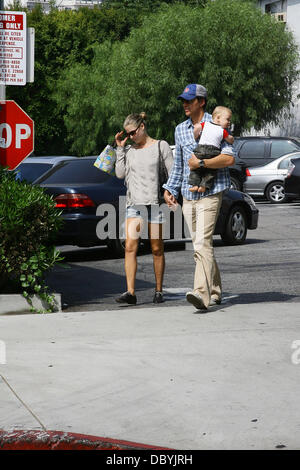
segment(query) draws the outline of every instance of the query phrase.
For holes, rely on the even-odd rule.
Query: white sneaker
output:
[[[186,300],[194,306],[195,308],[200,309],[205,309],[206,311],[207,307],[204,304],[203,300],[201,296],[195,293],[191,292],[187,292],[186,295]]]

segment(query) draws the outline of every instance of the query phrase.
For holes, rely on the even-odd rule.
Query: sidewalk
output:
[[[143,308],[123,307],[108,311],[66,312],[43,315],[35,314],[0,316],[0,343],[2,350],[0,357],[0,399],[1,403],[0,430],[51,430],[93,435],[177,449],[300,449],[300,420],[299,405],[300,383],[300,303],[264,303],[245,305],[233,305],[229,303],[211,308],[207,313],[195,311],[191,305]],[[6,365],[3,360],[5,347]]]

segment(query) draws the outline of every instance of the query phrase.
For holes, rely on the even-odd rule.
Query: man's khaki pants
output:
[[[220,273],[214,256],[213,241],[213,235],[222,201],[222,192],[211,196],[204,197],[198,200],[189,201],[183,198],[183,211],[184,217],[189,229],[193,243],[194,251],[194,258],[196,265],[194,279],[194,288],[193,292],[201,296],[206,307],[208,307],[210,302],[211,296],[217,300],[221,299],[222,290]]]

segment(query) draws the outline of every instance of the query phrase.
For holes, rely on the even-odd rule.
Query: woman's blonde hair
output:
[[[144,112],[142,112],[138,114],[136,113],[131,114],[127,116],[123,124],[124,129],[125,128],[129,125],[132,125],[136,127],[140,126],[143,122],[144,126],[146,123],[146,113]]]

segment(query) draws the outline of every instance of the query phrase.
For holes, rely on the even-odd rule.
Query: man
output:
[[[177,126],[175,132],[175,152],[173,168],[170,176],[165,186],[164,198],[169,207],[176,205],[180,190],[183,197],[183,213],[192,238],[194,251],[194,259],[196,264],[194,278],[194,290],[186,294],[186,300],[198,309],[207,309],[209,305],[221,304],[222,288],[220,274],[214,255],[213,244],[213,234],[221,205],[223,192],[230,187],[230,177],[227,167],[233,165],[235,160],[233,154],[232,146],[225,142],[222,146],[221,152],[218,156],[208,159],[199,160],[193,153],[199,139],[195,140],[194,133],[194,127],[199,127],[200,122],[212,121],[212,116],[205,111],[207,99],[207,89],[200,84],[189,84],[177,98],[182,101],[184,112],[188,119]],[[204,192],[191,192],[188,180],[190,171],[201,167],[218,170],[213,185]]]

